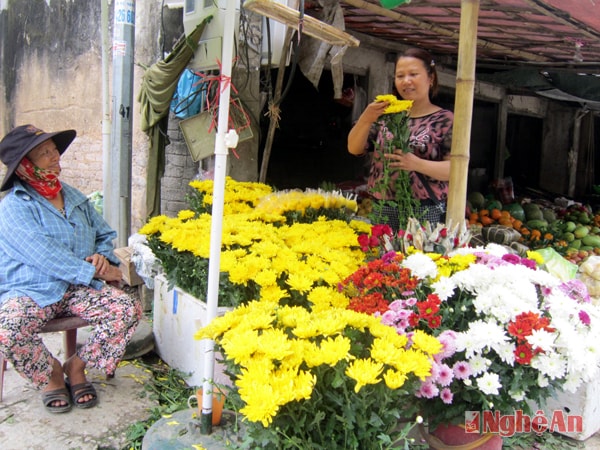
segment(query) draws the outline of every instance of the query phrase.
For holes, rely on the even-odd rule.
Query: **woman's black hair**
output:
[[[396,60],[396,64],[402,57],[410,57],[418,59],[422,61],[425,68],[427,72],[431,77],[432,83],[430,88],[429,93],[430,98],[434,98],[437,95],[439,87],[438,84],[438,77],[435,65],[435,62],[431,54],[427,51],[422,49],[416,48],[409,48],[399,55]],[[394,83],[394,92],[397,96],[396,88]]]

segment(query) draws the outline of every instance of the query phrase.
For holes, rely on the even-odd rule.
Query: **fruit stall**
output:
[[[470,192],[468,196],[467,203],[466,218],[475,236],[480,236],[483,240],[495,239],[490,230],[515,230],[499,238],[501,244],[507,244],[516,250],[552,248],[570,262],[578,264],[591,255],[600,255],[600,210],[594,211],[592,206],[560,198],[553,202],[542,198],[522,197],[504,205],[492,194],[485,195],[480,192]]]

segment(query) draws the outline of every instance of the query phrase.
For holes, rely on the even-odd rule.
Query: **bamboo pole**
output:
[[[461,14],[458,56],[456,92],[452,146],[447,218],[447,223],[454,225],[464,223],[466,202],[468,171],[468,167],[470,155],[470,140],[473,110],[476,60],[477,40],[477,27],[479,11],[479,0],[461,0]]]

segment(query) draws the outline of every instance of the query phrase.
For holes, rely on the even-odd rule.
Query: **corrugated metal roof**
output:
[[[600,73],[600,0],[481,0],[479,9],[477,59],[479,66],[535,64],[552,67],[579,67]],[[437,55],[449,57],[455,63],[457,57],[461,10],[461,0],[414,0],[410,3],[391,9],[384,9],[377,0],[340,0],[344,12],[346,29],[392,42],[425,48]]]

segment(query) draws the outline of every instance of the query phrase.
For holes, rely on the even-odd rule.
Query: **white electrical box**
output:
[[[206,25],[199,42],[199,46],[190,62],[190,68],[201,71],[219,69],[217,61],[221,60],[227,0],[185,0],[183,18],[184,30],[187,36],[207,17],[212,16],[210,22]],[[263,17],[261,53],[261,65],[267,65],[269,61],[269,35],[271,44],[271,67],[278,67],[281,57],[287,26],[273,19]],[[236,4],[234,32],[238,36],[240,16],[240,5],[238,0]],[[291,8],[297,8],[298,0],[273,0],[278,3],[282,3]],[[286,61],[287,66],[291,60],[289,51]],[[267,20],[269,20],[270,33],[267,33]]]
[[[211,16],[210,21],[206,25],[201,36],[198,46],[193,58],[190,62],[190,68],[201,71],[219,69],[219,62],[222,58],[222,44],[223,40],[227,5],[227,0],[186,0],[184,6],[183,22],[186,35],[190,33],[206,18]],[[235,16],[233,33],[237,36],[239,27],[239,0],[236,0]]]

